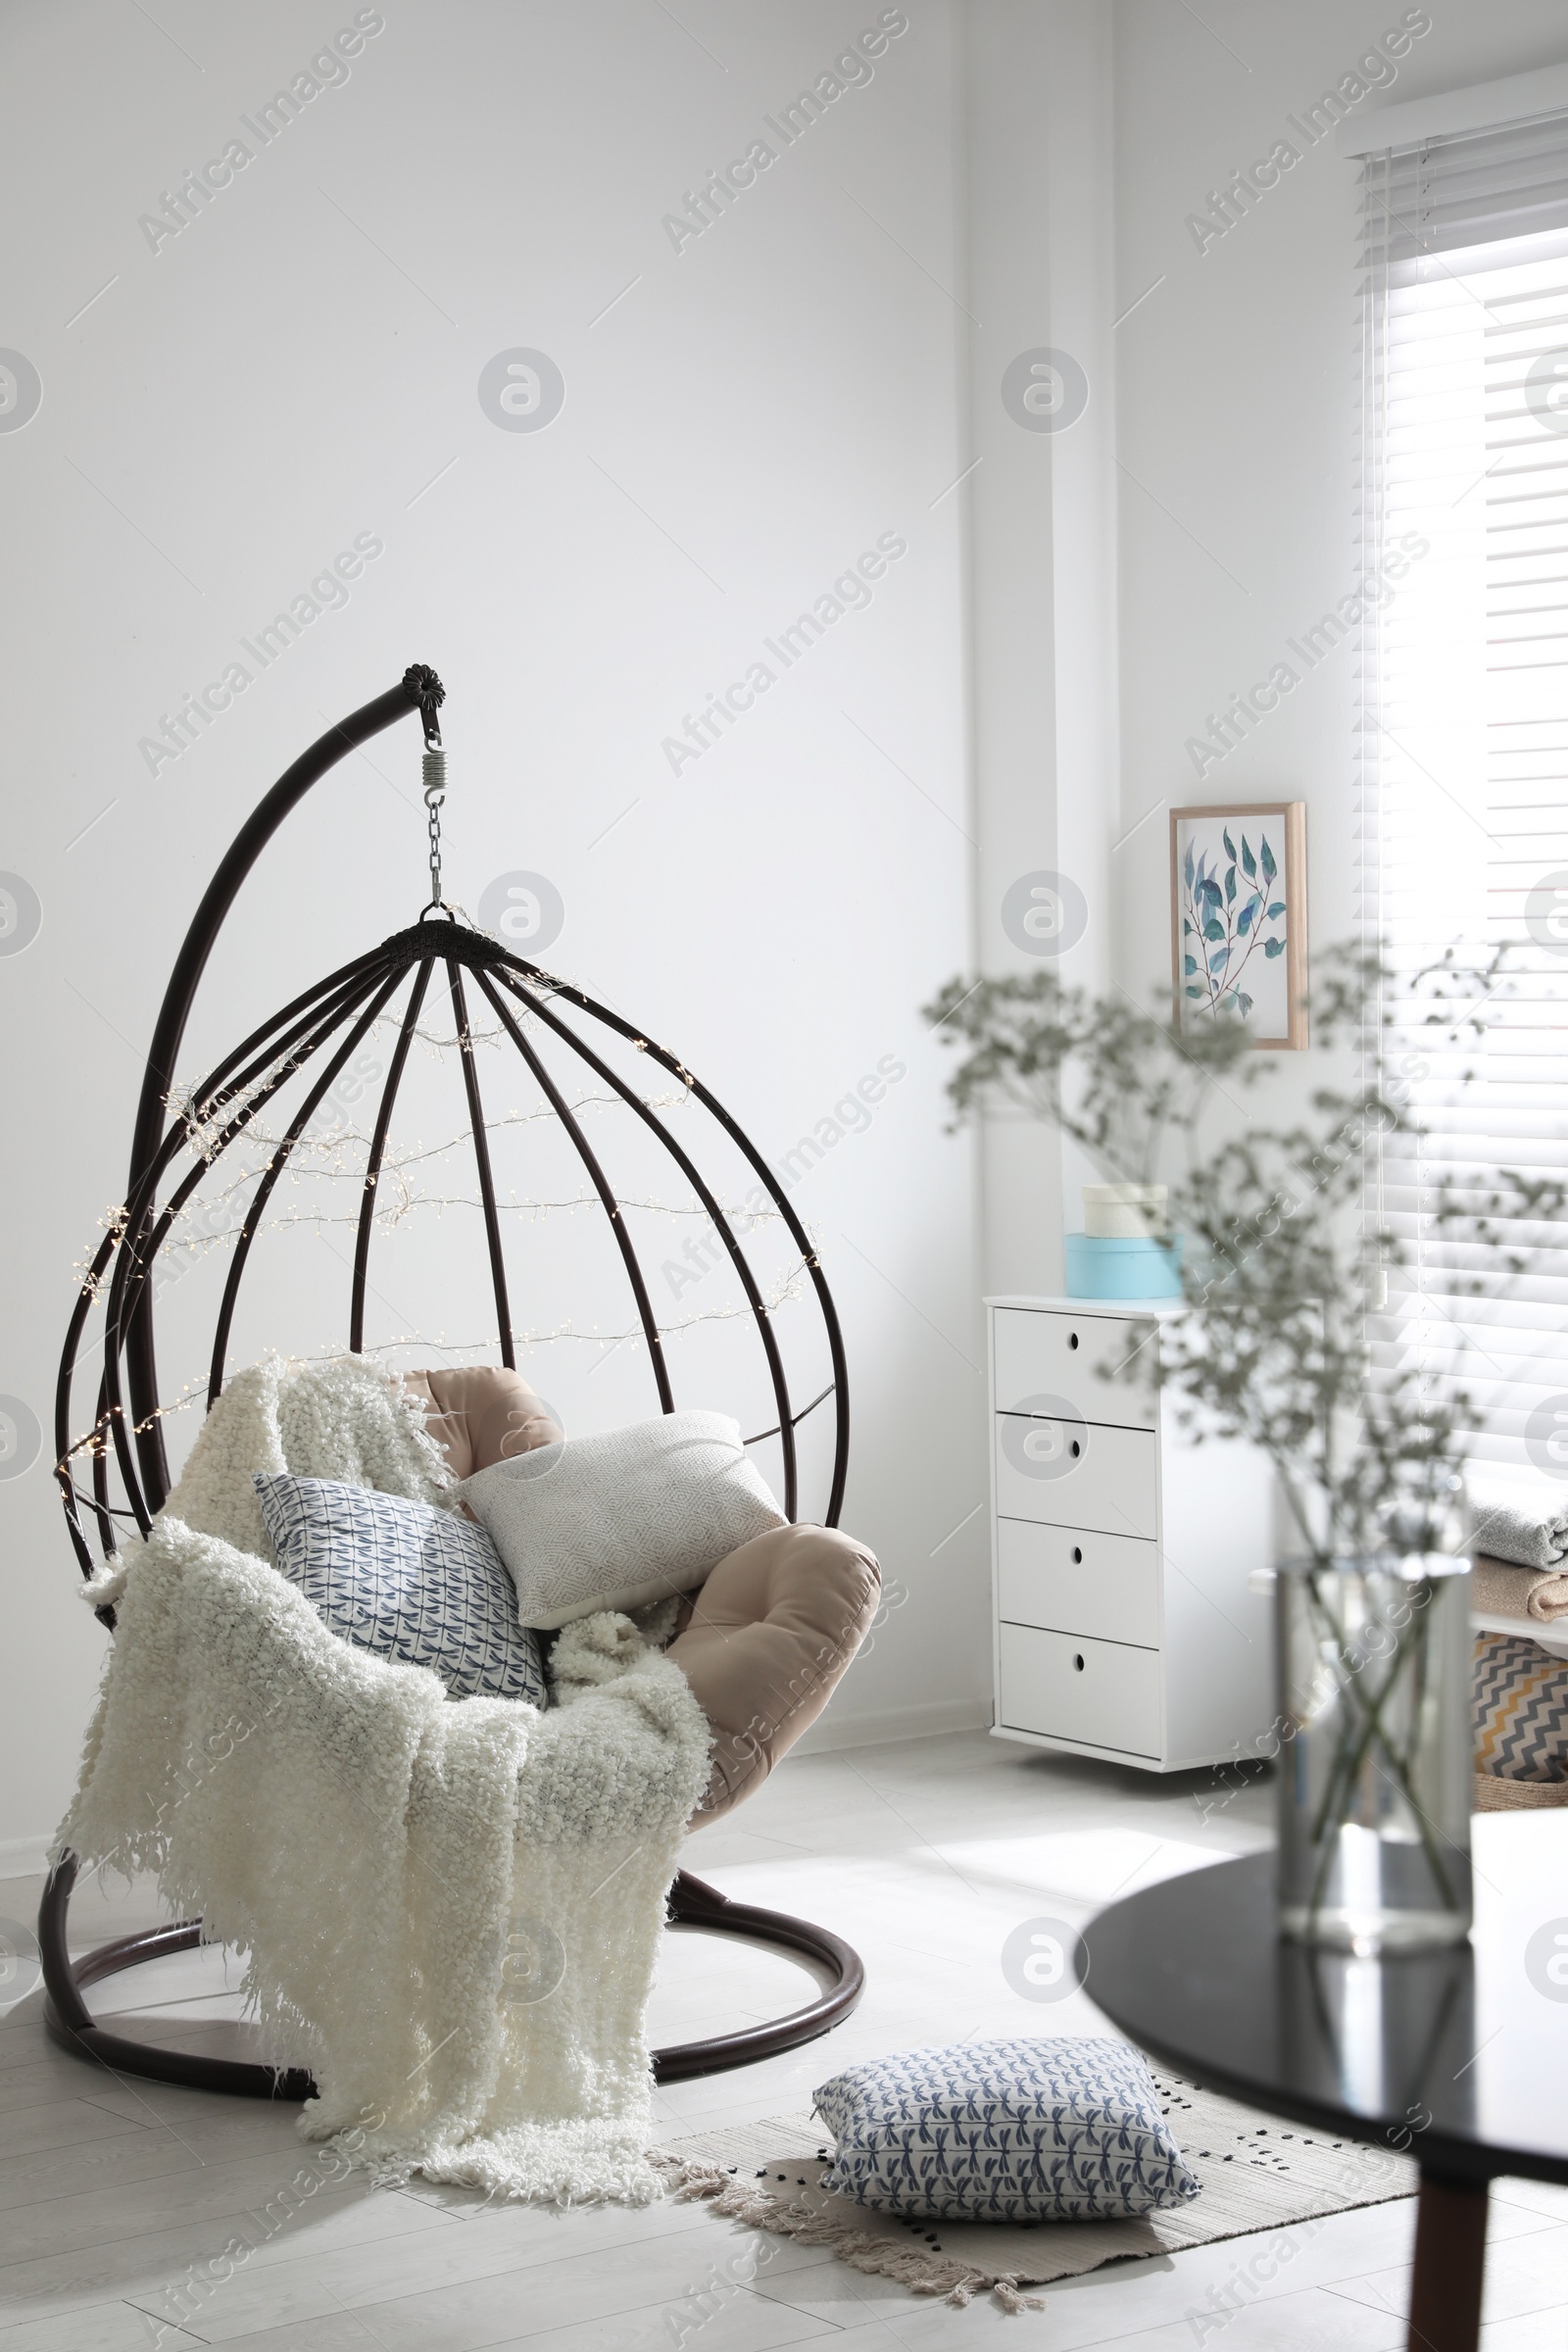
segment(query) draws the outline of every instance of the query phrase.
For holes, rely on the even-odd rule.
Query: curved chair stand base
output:
[[[275,2070],[263,2064],[211,2057],[128,2038],[96,2025],[82,1995],[91,1984],[134,1966],[201,1944],[201,1922],[182,1921],[108,1942],[74,1964],[68,1951],[67,1917],[77,1865],[68,1854],[50,1875],[40,1906],[38,1936],[46,1995],[45,2028],[59,2045],[121,2072],[198,2088],[298,2103],[315,2095],[315,2083],[306,2070]],[[724,2072],[791,2050],[827,2033],[855,2009],[864,1988],[863,1967],[854,1948],[831,1932],[789,1915],[734,1902],[705,1883],[681,1871],[670,1889],[667,1918],[672,1927],[738,1937],[797,1952],[825,1972],[829,1981],[815,2001],[779,2019],[727,2034],[654,2051],[653,2076],[659,2084]]]

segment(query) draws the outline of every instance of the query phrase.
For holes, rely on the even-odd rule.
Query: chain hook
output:
[[[415,665],[405,674],[404,688],[418,704],[423,731],[422,791],[427,817],[429,873],[431,896],[422,913],[446,911],[442,889],[441,810],[446,794],[446,756],[442,743],[438,711],[446,693],[434,671],[422,665]]]

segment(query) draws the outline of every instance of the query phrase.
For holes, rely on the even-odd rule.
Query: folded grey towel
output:
[[[1560,1500],[1544,1506],[1534,1502],[1522,1504],[1477,1495],[1472,1500],[1470,1542],[1472,1549],[1508,1563],[1541,1570],[1552,1569],[1568,1556],[1568,1493]]]

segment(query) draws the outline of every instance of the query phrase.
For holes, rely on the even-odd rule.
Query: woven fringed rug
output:
[[[1140,2259],[1253,2232],[1277,2230],[1349,2209],[1411,2196],[1417,2188],[1417,2169],[1407,2157],[1284,2124],[1155,2069],[1161,2104],[1202,2193],[1187,2204],[1135,2220],[1029,2225],[909,2222],[873,2212],[818,2186],[832,2155],[831,2142],[811,2116],[783,2117],[665,2141],[649,2153],[674,2197],[705,2200],[715,2215],[827,2250],[853,2267],[960,2307],[988,2291],[1007,2310],[1044,2307],[1025,2287],[1086,2273],[1107,2263]]]

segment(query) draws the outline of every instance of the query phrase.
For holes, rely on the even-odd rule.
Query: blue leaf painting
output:
[[[1255,837],[1218,816],[1198,823],[1182,854],[1177,894],[1180,916],[1181,996],[1185,1019],[1203,1015],[1251,1019],[1256,1012],[1256,973],[1250,969],[1261,949],[1263,961],[1272,963],[1286,953],[1288,906],[1281,890],[1279,858],[1262,826]],[[1272,1008],[1262,1016],[1269,1026],[1277,1025]],[[1213,842],[1216,828],[1222,848]]]

